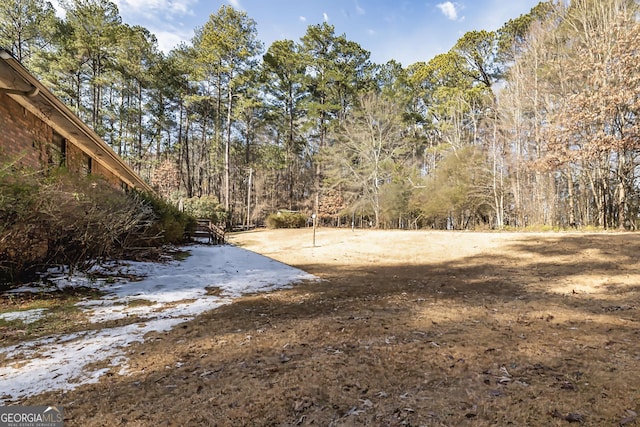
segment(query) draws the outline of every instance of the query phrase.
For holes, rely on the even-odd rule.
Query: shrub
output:
[[[152,219],[152,211],[131,200],[122,192],[112,188],[100,180],[81,180],[64,173],[59,173],[50,177],[43,177],[37,174],[22,171],[11,175],[4,173],[0,174],[0,219],[2,223],[0,238],[0,277],[3,281],[20,278],[51,265],[66,265],[71,269],[84,268],[97,260],[108,257],[123,247],[123,243],[130,234],[137,231]]]
[[[215,223],[224,223],[227,215],[223,205],[222,206],[214,196],[202,196],[200,197],[196,197],[183,199],[184,211],[196,218],[208,219]]]
[[[140,239],[139,245],[144,246],[153,246],[159,244],[176,244],[185,242],[188,237],[194,232],[196,224],[195,218],[187,212],[182,212],[175,206],[152,194],[134,191],[132,192],[152,209],[156,217],[154,221],[146,232],[144,238]]]
[[[131,254],[136,248],[158,246],[168,243],[181,243],[196,226],[193,218],[155,196],[136,191],[124,192],[99,179],[91,178],[80,178],[61,171],[48,177],[29,171],[15,171],[9,166],[0,166],[0,284],[18,280],[33,278],[33,274],[54,265],[63,265],[72,270],[83,270],[102,260],[120,258]]]
[[[268,228],[274,229],[281,228],[300,228],[305,226],[307,222],[307,216],[303,214],[295,212],[278,212],[278,213],[269,215],[266,220],[266,224]]]
[[[41,239],[36,237],[45,233],[46,229],[35,221],[37,216],[36,210],[38,203],[38,183],[34,176],[27,174],[23,176],[10,174],[8,168],[0,169],[0,284],[7,278],[13,278],[19,272],[24,271],[33,260],[43,257],[46,252],[46,248]]]

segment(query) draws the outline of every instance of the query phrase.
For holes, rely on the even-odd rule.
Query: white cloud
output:
[[[443,14],[444,15],[449,19],[454,21],[458,19],[458,13],[457,6],[453,3],[449,1],[443,3],[437,4],[437,6]]]
[[[166,53],[175,48],[182,42],[188,43],[193,37],[193,28],[185,28],[181,22],[184,17],[189,17],[196,16],[193,7],[199,0],[113,0],[117,5],[124,22],[138,24],[144,26],[156,37],[159,49]]]
[[[171,5],[171,11],[172,13],[176,13],[182,15],[184,15],[192,13],[192,12],[189,7],[189,4],[180,2],[173,2]]]
[[[304,22],[308,21],[306,20],[308,19],[304,16],[299,16],[299,21]]]
[[[192,7],[198,0],[113,0],[118,7],[121,15],[125,22],[136,21],[138,16],[150,21],[157,21],[162,15],[165,20],[170,21],[179,16],[191,16],[195,15],[192,9]]]
[[[171,20],[174,16],[191,16],[195,15],[191,7],[199,0],[112,0],[118,8],[120,16],[127,22],[134,21],[139,17],[152,21],[158,19],[160,12],[164,14],[165,19]],[[50,0],[51,3],[55,10],[58,17],[64,18],[66,13],[60,4],[60,0]],[[230,0],[230,3],[238,3],[238,0]]]
[[[362,15],[366,14],[366,13],[365,9],[360,6],[357,0],[356,0],[355,5],[356,11],[358,15]]]
[[[58,1],[59,0],[49,0],[52,5],[55,11],[56,16],[59,18],[65,18],[66,14],[66,12],[62,7]]]
[[[196,16],[192,8],[199,0],[112,0],[118,8],[119,13],[125,22],[130,23],[139,23],[147,27],[153,24],[144,21],[154,22],[171,21],[175,18],[183,16]],[[66,12],[60,4],[60,0],[50,0],[50,1],[55,10],[58,17],[65,18]],[[239,0],[233,0],[237,4]]]
[[[228,2],[232,7],[236,9],[241,10],[243,9],[241,5],[239,0],[228,0]]]
[[[182,42],[188,43],[192,39],[194,35],[192,31],[187,32],[178,30],[170,31],[154,29],[149,28],[149,31],[153,33],[156,37],[158,44],[158,48],[163,52],[167,53],[171,50],[177,47]]]
[[[325,13],[327,12],[323,13],[323,18],[325,22],[329,22],[329,17],[327,13]]]

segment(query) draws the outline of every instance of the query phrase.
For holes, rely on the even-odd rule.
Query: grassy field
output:
[[[128,350],[130,376],[108,375],[98,383],[64,393],[51,393],[31,398],[21,404],[63,404],[67,426],[315,425],[448,426],[563,426],[575,422],[587,426],[635,425],[640,405],[640,234],[619,233],[577,234],[419,232],[318,229],[315,248],[311,229],[245,232],[230,236],[232,243],[315,274],[323,280],[299,284],[290,289],[243,297],[164,334],[159,334]]]

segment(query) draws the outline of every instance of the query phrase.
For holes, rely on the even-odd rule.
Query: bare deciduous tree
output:
[[[376,228],[380,225],[381,204],[380,200],[381,188],[394,179],[394,169],[407,152],[402,136],[402,126],[399,107],[391,101],[375,94],[369,94],[360,97],[358,106],[347,115],[343,123],[333,133],[333,144],[324,151],[327,167],[326,173],[330,183],[343,186],[356,199],[365,199],[373,211]]]

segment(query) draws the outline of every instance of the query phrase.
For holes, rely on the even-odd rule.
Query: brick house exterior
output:
[[[138,175],[94,132],[20,64],[8,51],[0,48],[0,163],[14,161],[21,165],[38,170],[42,170],[51,167],[64,166],[72,173],[98,175],[114,185],[126,188],[137,188],[145,191],[154,192],[152,188]]]

